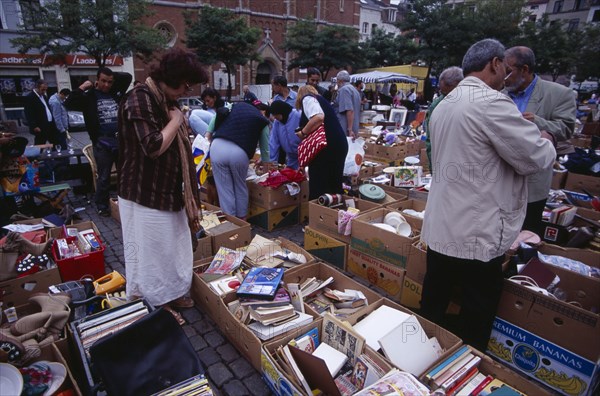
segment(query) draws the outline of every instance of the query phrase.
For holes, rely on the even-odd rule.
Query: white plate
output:
[[[404,158],[404,162],[409,165],[415,165],[419,163],[420,162],[419,158],[413,156],[409,156]]]
[[[0,363],[0,394],[7,395],[21,395],[23,388],[23,379],[21,374],[19,370],[14,366],[10,364],[6,363]]]
[[[44,392],[43,396],[50,396],[54,394],[60,387],[63,383],[67,375],[67,371],[64,365],[57,362],[41,361],[35,363],[42,363],[48,365],[52,374],[52,381],[48,389]]]
[[[387,167],[383,169],[383,173],[388,174],[393,174],[397,168],[398,167]]]
[[[412,231],[412,229],[409,223],[405,222],[406,223],[400,223],[396,228],[396,232],[397,234],[405,237],[409,237],[411,235]]]
[[[391,212],[387,214],[386,214],[383,222],[391,226],[395,229],[397,229],[400,224],[405,223],[406,223],[406,219],[400,214],[396,212]]]

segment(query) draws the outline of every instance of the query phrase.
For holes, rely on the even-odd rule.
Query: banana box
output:
[[[499,361],[517,371],[522,373],[564,395],[571,396],[590,396],[599,394],[600,367],[597,360],[593,361],[585,358],[502,319],[496,317],[488,346],[487,353]]]

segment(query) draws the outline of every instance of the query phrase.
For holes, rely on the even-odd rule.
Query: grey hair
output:
[[[504,59],[505,46],[497,40],[493,39],[484,39],[473,44],[467,51],[463,58],[462,67],[464,75],[468,75],[474,72],[482,71],[489,62],[495,58]]]
[[[349,73],[345,70],[342,70],[338,72],[336,77],[337,81],[344,81],[348,82],[350,81],[350,77]]]
[[[453,66],[443,70],[441,74],[439,79],[447,84],[451,86],[455,86],[464,79],[463,70],[459,67]]]
[[[522,46],[515,46],[517,47],[512,47],[505,51],[505,57],[510,57],[515,59],[515,66],[518,67],[528,66],[529,72],[533,73],[535,69],[535,64],[536,64],[534,51],[529,48]]]

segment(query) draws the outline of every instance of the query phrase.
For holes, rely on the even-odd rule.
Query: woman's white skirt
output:
[[[184,295],[190,290],[193,270],[193,254],[190,231],[185,210],[177,212],[163,211],[152,209],[119,197],[119,210],[122,227],[124,256],[125,262],[128,299],[143,297],[154,306],[160,306]]]

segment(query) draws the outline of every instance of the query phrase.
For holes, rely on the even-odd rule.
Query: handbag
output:
[[[327,142],[325,128],[323,123],[317,129],[310,134],[298,145],[298,156],[299,166],[302,168],[310,164],[315,157],[325,148],[327,147]]]

